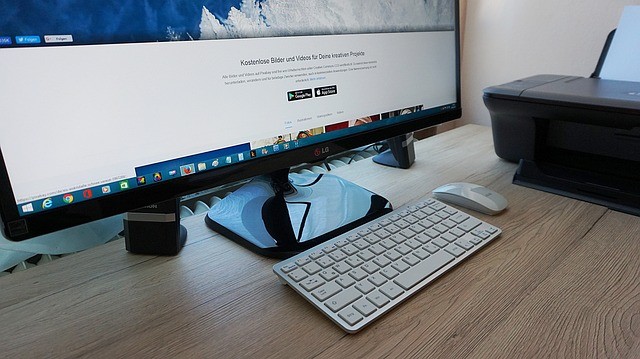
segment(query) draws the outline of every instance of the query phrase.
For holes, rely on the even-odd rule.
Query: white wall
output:
[[[589,77],[594,69],[608,33],[616,27],[624,6],[629,5],[640,5],[640,0],[468,0],[466,4],[466,19],[463,38],[462,63],[462,98],[463,112],[462,123],[490,124],[489,115],[482,101],[482,90],[488,86],[497,85],[524,77],[543,73],[582,76]]]

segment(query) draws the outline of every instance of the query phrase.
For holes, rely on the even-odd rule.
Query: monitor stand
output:
[[[413,133],[410,133],[390,138],[385,141],[389,149],[373,157],[374,162],[382,165],[405,169],[409,169],[415,160],[415,154]]]
[[[289,174],[289,170],[285,169],[263,176],[256,177],[212,207],[205,218],[206,224],[213,230],[259,254],[277,258],[286,258],[305,250],[391,211],[391,204],[384,198],[337,176],[329,174]]]

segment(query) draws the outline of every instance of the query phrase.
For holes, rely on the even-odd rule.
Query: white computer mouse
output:
[[[435,198],[449,203],[457,205],[486,214],[494,215],[504,210],[507,206],[508,202],[503,196],[496,192],[480,185],[462,182],[446,184],[435,189],[432,192]]]

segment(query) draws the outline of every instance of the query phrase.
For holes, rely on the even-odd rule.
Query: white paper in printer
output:
[[[600,78],[613,80],[634,81],[640,83],[640,6],[626,6],[624,10],[604,63],[600,73]]]

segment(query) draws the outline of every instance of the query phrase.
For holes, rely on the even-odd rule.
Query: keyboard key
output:
[[[433,215],[436,211],[428,207],[426,207],[424,208],[420,211],[424,213],[428,216],[429,216]]]
[[[391,262],[392,261],[385,256],[377,256],[373,261],[373,263],[377,264],[381,268],[386,266],[390,264]]]
[[[435,224],[439,223],[441,220],[442,219],[434,214],[431,215],[427,217],[428,218],[426,219]]]
[[[440,223],[444,226],[445,226],[450,229],[456,227],[457,223],[454,222],[448,219]]]
[[[433,225],[435,226],[431,227],[440,233],[446,233],[449,229],[449,228],[445,226],[440,223],[441,224]]]
[[[478,219],[472,218],[468,218],[468,219],[458,225],[458,228],[464,231],[468,232],[472,230],[476,227],[481,223]]]
[[[445,233],[441,235],[441,238],[445,239],[446,241],[451,243],[456,241],[459,238],[449,233]]]
[[[429,205],[429,207],[437,211],[439,211],[445,208],[446,206],[443,204],[439,202],[435,202],[435,203]]]
[[[332,268],[338,272],[339,274],[343,274],[348,272],[353,268],[344,262],[338,262],[340,263],[336,263]]]
[[[436,212],[435,215],[439,217],[442,221],[443,220],[449,217],[449,214],[448,214],[443,211],[439,212]]]
[[[431,238],[435,238],[439,237],[440,234],[441,233],[432,228],[430,228],[423,232]]]
[[[411,248],[408,246],[404,244],[402,244],[398,246],[394,249],[403,255],[405,255],[411,252]]]
[[[338,262],[347,258],[347,254],[346,254],[343,252],[338,250],[329,254],[329,257],[335,261]]]
[[[430,242],[432,242],[434,244],[441,248],[442,248],[446,247],[449,243],[441,238],[436,238]]]
[[[399,272],[391,267],[387,267],[383,269],[380,272],[384,277],[388,279],[392,279],[396,277],[399,273]]]
[[[458,213],[450,217],[449,216],[449,220],[459,224],[463,222],[470,217],[466,214],[461,212],[458,212]]]
[[[372,262],[371,262],[363,264],[360,268],[361,268],[365,271],[370,274],[372,274],[378,271],[380,268],[379,266]]]
[[[418,241],[423,244],[424,244],[428,243],[431,239],[432,238],[422,233],[415,235],[413,239]]]
[[[462,255],[466,251],[460,247],[454,244],[451,244],[445,248],[445,251],[457,257]]]
[[[335,242],[335,245],[339,248],[346,246],[350,242],[346,239],[342,239]]]
[[[389,238],[388,239],[382,240],[379,244],[385,248],[386,249],[390,249],[396,246],[398,244]]]
[[[358,257],[359,257],[365,261],[369,261],[375,257],[375,254],[369,250],[365,250],[359,253],[358,252]]]
[[[367,277],[368,275],[365,271],[360,268],[356,268],[349,272],[349,275],[356,280],[359,281]]]
[[[380,238],[380,239],[384,239],[391,235],[391,233],[386,230],[387,229],[383,229],[385,228],[379,230],[375,232],[374,231],[374,235]]]
[[[357,248],[360,251],[370,246],[370,244],[366,241],[364,239],[360,239],[354,242],[353,241],[353,246]]]
[[[304,279],[308,277],[308,275],[305,271],[300,268],[297,269],[289,273],[289,277],[295,281],[295,282],[299,282]]]
[[[400,272],[404,272],[410,268],[410,267],[408,264],[401,260],[398,260],[392,264],[392,268],[393,268]]]
[[[361,238],[358,234],[351,234],[353,235],[349,235],[346,239],[348,240],[346,241],[352,242],[357,240]]]
[[[425,227],[424,227],[419,223],[415,223],[409,227],[414,233],[413,235],[420,234],[423,230],[424,232]]]
[[[401,295],[404,292],[401,287],[392,282],[389,282],[381,286],[380,291],[382,293],[391,299],[394,299]]]
[[[407,239],[412,237],[416,234],[415,231],[409,228],[405,228],[407,229],[403,229],[399,234],[405,238],[407,238]]]
[[[351,266],[352,267],[357,267],[364,263],[364,262],[361,258],[356,255],[352,255],[354,256],[349,257],[345,262]]]
[[[363,296],[359,291],[354,288],[349,288],[337,294],[327,301],[325,305],[334,312],[337,312],[346,306],[350,304],[361,297]]]
[[[347,288],[355,284],[356,283],[354,279],[349,276],[343,276],[337,279],[336,278],[336,283],[338,283],[341,287],[346,288]]]
[[[316,274],[322,270],[322,267],[316,263],[314,262],[310,262],[312,263],[309,263],[303,267],[302,267],[304,271],[308,273],[310,275]]]
[[[411,266],[414,266],[420,262],[420,259],[417,257],[412,255],[408,255],[404,257],[403,256],[402,260]]]
[[[362,315],[367,316],[368,316],[375,312],[377,309],[375,305],[365,298],[361,298],[353,304],[353,308],[354,308],[359,311]]]
[[[378,287],[385,283],[387,280],[384,276],[377,274],[372,274],[374,275],[370,275],[367,279],[374,285]]]
[[[461,237],[462,236],[466,233],[465,232],[457,228],[453,228],[451,229],[450,229],[449,233],[457,237]]]
[[[401,219],[394,223],[394,224],[399,227],[399,228],[404,229],[408,228],[411,224],[403,219]]]
[[[412,215],[408,215],[403,219],[412,225],[418,222],[419,220],[420,219]]]
[[[397,234],[395,234],[389,237],[389,239],[393,241],[394,243],[399,244],[403,243],[408,238],[400,233]]]
[[[385,256],[386,257],[392,261],[395,261],[402,257],[402,254],[395,250],[389,250],[384,254]]]
[[[466,240],[476,245],[482,243],[482,239],[479,238],[471,234],[466,233],[465,235],[460,238]]]
[[[350,244],[342,248],[342,251],[349,256],[357,254],[359,250],[354,246]]]
[[[377,233],[376,231],[376,233],[365,236],[364,239],[367,243],[371,245],[372,244],[378,243],[382,238],[376,235]],[[387,234],[389,233],[385,231]],[[355,241],[354,244],[355,246]]]
[[[353,325],[357,324],[359,322],[363,319],[363,315],[354,308],[352,307],[348,307],[340,312],[338,315],[348,323],[348,324]]]
[[[296,260],[296,264],[299,266],[303,266],[308,263],[312,261],[311,260],[309,257],[303,257]]]
[[[411,253],[422,260],[426,259],[430,254],[425,250],[421,249],[416,249]]]
[[[432,254],[437,252],[438,250],[439,252],[439,247],[435,245],[434,244],[429,242],[429,243],[424,246],[423,248],[427,251]]]
[[[304,280],[300,283],[301,287],[308,291],[312,291],[320,286],[326,282],[323,280],[318,276],[314,276]]]
[[[379,255],[387,251],[387,249],[383,247],[380,243],[379,243],[370,247],[369,250],[376,255]]]
[[[317,260],[316,263],[320,265],[321,267],[326,268],[332,266],[335,262],[330,258],[326,256]]]
[[[327,269],[322,271],[318,274],[325,280],[328,281],[330,281],[338,277],[339,275],[335,270],[331,269]]]
[[[450,215],[454,215],[454,214],[458,213],[458,211],[450,207],[446,207],[448,208],[444,208],[442,211]]]
[[[282,270],[284,273],[288,273],[298,268],[298,266],[294,263],[286,263],[282,268]]]
[[[376,307],[381,308],[385,305],[390,302],[389,298],[377,290],[366,296],[366,298],[373,303]]]
[[[356,232],[361,236],[366,236],[368,234],[372,233],[372,231],[368,229],[363,229]]]
[[[418,211],[413,214],[413,215],[419,219],[421,220],[427,217],[428,216],[425,212],[421,211]]]
[[[461,238],[455,241],[456,246],[457,245],[466,250],[473,248],[473,244],[463,238]]]
[[[402,229],[394,224],[391,224],[385,227],[385,228],[388,232],[393,234],[398,232]]]
[[[369,293],[375,289],[374,285],[368,281],[363,281],[356,284],[355,287],[357,289],[362,293],[364,294],[368,294]]]
[[[330,253],[336,250],[338,248],[335,245],[332,244],[324,246],[322,250],[326,253]]]
[[[321,301],[325,301],[332,296],[340,292],[342,289],[337,283],[333,282],[328,282],[323,285],[311,293],[317,299]]]
[[[408,290],[454,259],[455,257],[447,253],[441,251],[431,256],[429,261],[424,261],[413,267],[405,272],[400,274],[393,282],[395,283],[405,290]]]
[[[405,242],[405,245],[409,247],[414,250],[421,247],[422,245],[423,244],[414,239],[410,239]]]

